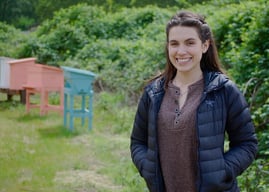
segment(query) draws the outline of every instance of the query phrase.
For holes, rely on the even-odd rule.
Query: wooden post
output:
[[[24,89],[22,90],[20,90],[20,101],[22,104],[26,104],[26,90]]]

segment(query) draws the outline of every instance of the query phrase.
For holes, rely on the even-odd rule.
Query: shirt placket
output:
[[[180,92],[177,88],[174,92],[173,97],[174,95],[174,102],[175,100],[174,104],[175,114],[174,124],[174,128],[179,128],[179,123],[181,112],[179,108],[179,103],[178,99],[180,95]]]

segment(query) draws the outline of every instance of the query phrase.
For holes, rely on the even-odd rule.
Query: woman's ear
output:
[[[209,40],[207,40],[203,43],[202,48],[202,52],[205,53],[206,53],[208,49],[210,44]]]

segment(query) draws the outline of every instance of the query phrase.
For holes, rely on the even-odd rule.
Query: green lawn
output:
[[[112,112],[104,107],[104,103],[96,101],[94,109],[93,129],[89,132],[86,126],[81,128],[79,120],[75,122],[75,131],[71,132],[67,129],[63,127],[63,117],[56,113],[52,112],[46,116],[40,117],[38,110],[32,110],[30,114],[25,114],[25,110],[24,105],[20,104],[15,98],[13,102],[4,102],[6,96],[0,95],[0,170],[0,192],[22,192],[26,191],[33,192],[104,192],[108,191],[131,192],[136,192],[146,191],[144,183],[139,176],[131,162],[129,150],[129,131],[122,131],[123,127],[131,129],[131,119],[133,114],[125,111],[119,113],[113,116]]]

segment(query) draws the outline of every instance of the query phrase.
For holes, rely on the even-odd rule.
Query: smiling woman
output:
[[[139,103],[134,122],[131,137],[131,151],[132,159],[140,174],[145,180],[150,192],[170,192],[174,191],[203,192],[239,192],[236,177],[242,173],[253,161],[257,152],[257,141],[248,107],[244,97],[235,84],[222,72],[212,32],[202,16],[191,12],[182,11],[171,18],[166,27],[166,66],[163,73],[149,82],[145,89]],[[225,132],[227,132],[230,145],[228,150],[224,151]]]

